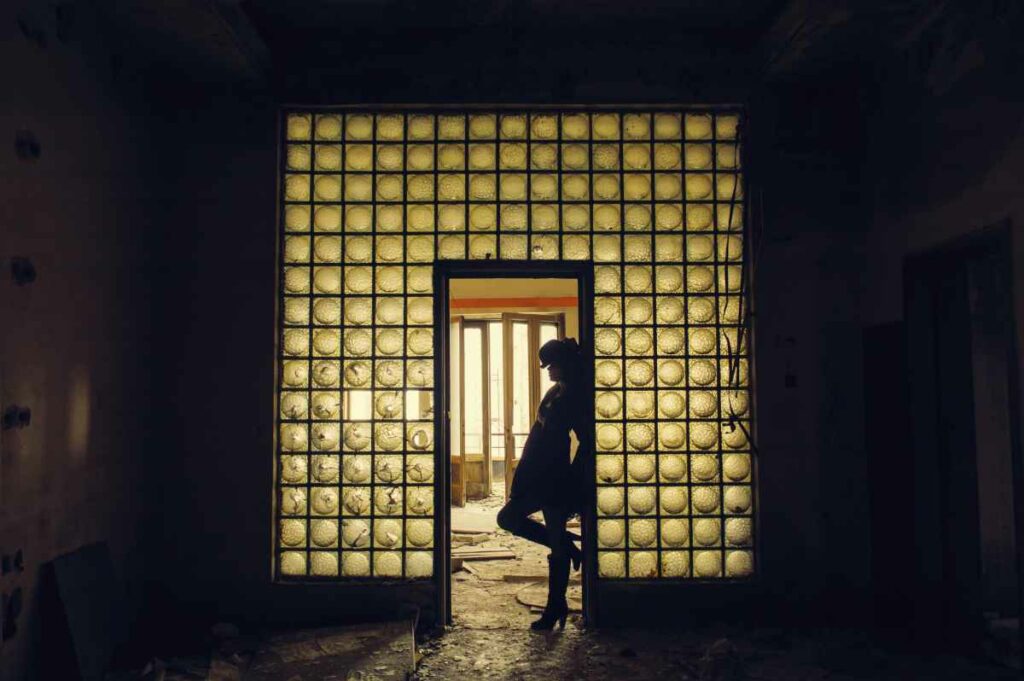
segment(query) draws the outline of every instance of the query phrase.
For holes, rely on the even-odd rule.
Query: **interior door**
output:
[[[546,371],[539,368],[538,352],[540,345],[550,339],[564,337],[564,315],[535,315],[502,313],[502,331],[504,374],[504,424],[505,498],[509,497],[513,477],[536,414],[542,394],[550,385]]]

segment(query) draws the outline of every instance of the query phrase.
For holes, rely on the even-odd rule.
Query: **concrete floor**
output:
[[[886,652],[871,644],[864,634],[853,632],[719,629],[696,631],[582,630],[579,615],[571,616],[565,630],[540,635],[527,628],[538,615],[516,599],[526,594],[543,600],[545,586],[503,579],[505,574],[528,575],[544,574],[547,550],[498,530],[486,546],[504,546],[516,552],[518,560],[472,562],[473,573],[462,571],[453,574],[452,592],[453,625],[438,637],[419,643],[421,658],[413,679],[476,679],[522,681],[657,679],[662,680],[728,681],[746,679],[769,681],[873,679],[918,679],[983,681],[1019,678],[1019,672],[989,664],[951,657],[920,657]],[[476,514],[498,511],[502,497],[495,495],[486,500],[468,503],[466,511]],[[577,572],[570,587],[570,599],[580,596]]]

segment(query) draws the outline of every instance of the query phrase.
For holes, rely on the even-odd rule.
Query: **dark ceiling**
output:
[[[956,27],[971,21],[964,8],[997,6],[1000,0],[981,0],[964,6],[952,0],[561,0],[455,0],[445,3],[402,0],[95,0],[129,55],[199,86],[255,88],[286,102],[450,102],[737,101],[759,83],[799,78],[840,65],[864,65],[882,51],[916,60],[918,50],[931,60],[937,33],[939,46],[956,44]]]

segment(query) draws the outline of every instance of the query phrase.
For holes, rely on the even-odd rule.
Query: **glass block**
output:
[[[588,206],[579,204],[574,205],[570,204],[562,207],[562,225],[564,231],[575,232],[586,231],[590,225],[590,210]]]
[[[377,423],[375,426],[375,441],[377,450],[386,452],[397,451],[402,448],[403,440],[403,431],[401,425],[394,423]]]
[[[612,204],[604,204],[595,207],[593,213],[593,221],[594,229],[598,231],[618,231],[621,227],[621,218],[619,206]],[[617,253],[612,253],[605,256],[603,260],[616,260]],[[617,248],[617,240],[610,240],[611,248]]]
[[[527,166],[527,148],[526,144],[519,142],[502,142],[499,148],[499,164],[502,169],[517,170],[525,169]]]
[[[465,118],[461,115],[442,115],[437,118],[438,129],[437,133],[439,139],[444,139],[448,140],[457,139],[462,139],[466,136],[465,123]]]
[[[630,454],[626,456],[627,462],[628,475],[630,482],[643,483],[649,482],[654,478],[656,467],[655,458],[653,455],[641,454]],[[646,427],[652,433],[650,424],[632,424],[627,424],[627,429],[634,427]]]
[[[710,206],[702,204],[688,204],[685,209],[686,229],[692,232],[709,230],[712,226],[712,210]]]
[[[385,114],[376,116],[376,136],[378,140],[402,140],[404,136],[404,123],[403,116],[399,114]]]
[[[370,576],[370,561],[369,554],[365,552],[350,552],[342,554],[342,574],[348,577],[366,577]]]
[[[674,482],[684,481],[687,473],[686,460],[683,456],[670,454],[665,454],[658,457],[658,468],[661,481]],[[673,425],[671,424],[661,424],[664,425]]]
[[[497,208],[493,205],[486,204],[482,205],[475,205],[470,209],[469,218],[470,229],[477,231],[494,231],[497,226]]]
[[[673,518],[661,521],[661,536],[663,544],[670,547],[684,547],[689,545],[690,535],[690,530],[688,521],[683,519]]]
[[[654,486],[643,486],[641,487],[629,487],[627,494],[628,506],[631,513],[639,515],[646,515],[652,513],[655,509],[657,495]]]
[[[496,257],[497,249],[497,237],[493,235],[474,235],[469,238],[469,257],[472,259],[491,259]]]
[[[422,548],[433,546],[434,534],[434,528],[432,520],[421,519],[407,520],[406,527],[406,533],[408,544],[413,547]]]
[[[645,328],[634,328],[627,329],[625,337],[625,349],[627,355],[645,355],[650,354],[653,346],[653,340],[651,332]]]
[[[622,440],[622,430],[619,424],[604,423],[597,426],[597,441],[598,449],[602,451],[614,451],[621,448]]]
[[[624,473],[624,465],[622,455],[617,455],[599,454],[596,459],[597,477],[599,481],[605,484],[613,484],[622,481]],[[621,431],[618,427],[613,425],[605,434],[606,440],[612,444],[612,449],[617,444],[616,439],[621,440]]]
[[[373,120],[371,116],[363,114],[351,114],[346,116],[345,125],[345,136],[346,140],[368,140],[372,138],[373,134]]]
[[[446,235],[440,237],[438,241],[438,249],[437,253],[439,259],[465,259],[466,239],[465,235]]]
[[[563,170],[586,171],[589,167],[589,153],[587,147],[582,144],[564,144],[561,148],[561,166]]]
[[[614,519],[600,519],[597,524],[597,538],[599,547],[604,548],[619,548],[623,547],[625,538],[625,521]]]
[[[320,483],[331,483],[338,481],[340,467],[339,456],[327,454],[328,455],[321,454],[313,458],[312,472],[313,480]]]
[[[653,425],[646,423],[627,423],[626,428],[626,439],[630,450],[645,451],[653,447],[655,434]],[[652,472],[653,470],[653,460],[652,462]]]
[[[310,176],[302,174],[290,174],[285,177],[284,187],[285,201],[308,201],[310,198]]]
[[[345,387],[352,387],[356,388],[365,386],[369,384],[369,380],[372,372],[370,363],[365,361],[351,361],[345,363],[344,374]]]
[[[538,236],[531,238],[530,255],[531,259],[540,260],[554,260],[558,258],[559,248],[559,243],[557,237],[551,236]]]
[[[747,414],[749,409],[749,398],[746,390],[740,389],[727,389],[722,392],[721,397],[722,409],[723,413],[732,416],[742,416]]]
[[[563,114],[562,119],[562,137],[566,139],[586,139],[589,135],[589,119],[587,115],[581,113],[579,114]]]
[[[530,147],[530,163],[531,167],[537,170],[555,170],[558,166],[558,149],[555,145],[549,144],[532,144]]]
[[[690,456],[689,468],[691,479],[698,482],[709,482],[717,480],[718,476],[718,461],[716,456],[712,454],[695,454]],[[701,423],[690,423],[691,443],[693,443],[696,437],[697,427]]]
[[[653,363],[649,360],[631,360],[626,363],[626,380],[629,385],[635,387],[644,387],[650,385],[654,376],[654,372]]]
[[[342,477],[346,483],[355,484],[365,484],[369,482],[371,477],[372,463],[372,458],[368,455],[346,455],[342,457]]]
[[[613,170],[618,169],[619,163],[619,149],[617,145],[611,144],[597,144],[593,146],[592,157],[592,167],[596,170]]]
[[[688,508],[689,504],[689,494],[686,487],[679,485],[663,485],[660,489],[660,508],[662,513],[669,515],[678,515],[685,512]]]
[[[304,552],[290,551],[281,552],[280,559],[280,570],[282,575],[287,576],[304,576],[306,573],[306,557]]]
[[[589,180],[586,174],[566,174],[562,176],[562,184],[561,188],[562,194],[562,199],[570,201],[581,201],[589,198]]]
[[[680,114],[674,113],[657,113],[654,117],[654,137],[657,139],[677,139],[681,136],[682,130],[682,119]]]
[[[559,215],[557,206],[546,204],[538,204],[531,207],[532,230],[546,232],[557,231],[559,224]]]
[[[466,176],[459,174],[445,174],[439,176],[437,188],[437,194],[440,201],[464,201],[466,197]]]
[[[631,547],[642,548],[652,547],[656,545],[658,530],[658,526],[655,520],[649,519],[642,519],[638,520],[631,520],[629,524],[629,539]]]
[[[286,230],[291,231],[307,231],[310,227],[310,207],[306,205],[300,205],[293,204],[285,206],[284,213],[284,225]]]
[[[708,199],[712,194],[712,177],[710,174],[688,173],[685,177],[685,195],[687,200],[699,200]]]
[[[502,231],[524,231],[527,229],[528,217],[528,212],[525,205],[521,204],[506,204],[501,206],[500,213],[499,226]]]
[[[328,548],[336,546],[339,538],[338,523],[336,520],[319,519],[321,520],[313,520],[310,526],[310,536],[311,544],[320,548]]]
[[[658,173],[655,175],[654,196],[657,201],[664,201],[677,200],[682,197],[682,182],[679,176],[675,174],[663,173]]]
[[[290,140],[302,140],[311,138],[312,129],[311,116],[308,114],[292,113],[287,115],[286,122],[286,137]]]
[[[558,123],[556,115],[546,114],[535,114],[530,116],[532,137],[538,139],[555,139],[558,135]]]
[[[632,419],[649,419],[654,417],[655,411],[655,404],[654,393],[651,391],[640,391],[632,390],[627,393],[627,414]]]
[[[593,256],[595,261],[602,262],[615,262],[621,260],[621,245],[620,238],[616,236],[604,235],[595,235],[593,239]]]
[[[434,470],[432,457],[422,455],[417,456],[409,456],[406,468],[407,477],[410,482],[421,483],[428,483],[433,481]]]
[[[599,576],[609,578],[620,578],[625,577],[625,553],[621,552],[605,551],[598,551],[598,572]]]
[[[374,546],[384,548],[395,548],[401,546],[403,536],[402,525],[399,520],[389,519],[376,519],[373,524],[373,536]]]
[[[649,139],[651,133],[650,124],[650,115],[639,113],[628,113],[623,116],[623,135],[624,139],[643,140]]]
[[[658,423],[658,431],[659,443],[662,449],[671,451],[683,448],[686,444],[686,430],[684,424],[680,423],[666,422]]]
[[[712,135],[712,118],[710,114],[686,114],[684,120],[684,134],[686,139],[693,140],[709,139]]]
[[[613,516],[623,514],[625,507],[624,499],[625,499],[624,489],[617,487],[599,487],[597,494],[597,501],[599,513],[606,516]]]
[[[404,508],[402,487],[395,486],[393,487],[379,487],[375,490],[374,497],[374,507],[376,515],[391,516],[396,516],[401,514]]]
[[[325,551],[313,551],[310,555],[310,572],[313,576],[324,577],[331,577],[339,574],[337,553]]]
[[[307,460],[305,456],[297,455],[290,455],[281,457],[280,474],[280,479],[287,483],[301,483],[307,481],[308,471]]]
[[[320,487],[318,488],[313,488],[310,493],[310,509],[313,514],[320,515],[334,515],[338,510],[339,495],[337,490],[333,488]]]
[[[406,501],[406,508],[410,514],[423,516],[428,516],[433,514],[433,489],[426,487],[414,487],[407,490]]]
[[[415,551],[407,554],[406,559],[406,576],[412,578],[426,578],[432,576],[433,572],[433,561],[432,556],[429,552]]]
[[[567,260],[584,260],[589,258],[590,252],[590,240],[586,237],[573,235],[563,237],[563,257]]]
[[[307,511],[307,495],[304,489],[296,487],[282,487],[281,491],[279,507],[282,513],[288,515],[304,515]]]
[[[676,143],[657,143],[654,147],[654,166],[657,170],[661,171],[677,169],[681,167],[682,150],[680,144]]]
[[[657,577],[657,553],[648,551],[635,551],[629,553],[629,577],[632,579],[651,579]]]
[[[720,521],[716,518],[701,518],[693,521],[693,541],[695,545],[702,547],[708,547],[720,545],[721,541],[721,530]]]
[[[500,198],[504,201],[525,201],[527,198],[527,176],[520,174],[504,174],[501,176],[500,189]]]
[[[618,139],[620,136],[620,123],[618,114],[612,113],[599,113],[592,116],[593,136],[597,139]]]
[[[689,553],[685,551],[666,551],[661,553],[661,576],[669,578],[681,578],[688,577],[690,573],[690,566]]]
[[[652,151],[650,145],[642,144],[626,144],[623,148],[623,167],[627,170],[648,170],[651,166],[651,155]]]
[[[607,387],[615,386],[621,384],[622,374],[622,369],[621,362],[610,360],[603,360],[597,362],[595,366],[595,375],[596,381],[599,385]]]
[[[753,572],[753,555],[751,551],[728,551],[726,557],[726,577],[749,577]]]
[[[283,451],[306,451],[308,448],[308,430],[306,424],[285,424],[280,427],[280,446]]]
[[[494,139],[497,135],[497,117],[492,114],[474,114],[469,117],[469,135],[471,139]]]
[[[721,576],[721,554],[717,551],[698,551],[694,553],[694,576],[700,578],[713,578]]]
[[[469,161],[468,165],[471,170],[493,170],[496,166],[496,152],[494,144],[471,144],[469,147]]]
[[[290,170],[309,170],[311,162],[311,147],[307,144],[291,144],[286,146],[286,167]]]
[[[752,544],[752,524],[750,518],[730,518],[725,521],[725,539],[727,544],[733,546],[748,546]]]
[[[748,448],[750,444],[748,438],[749,424],[740,421],[735,423],[723,424],[721,431],[721,436],[723,447],[730,450],[744,449]]]
[[[499,240],[500,255],[502,259],[523,260],[527,259],[527,246],[528,242],[527,237],[516,235],[500,235]]]
[[[344,448],[349,451],[360,451],[368,448],[371,440],[371,424],[364,422],[347,422],[344,427],[343,440]]]
[[[433,138],[434,134],[434,120],[433,116],[423,114],[409,116],[407,124],[408,128],[408,137],[412,140],[429,140]]]
[[[400,577],[402,573],[402,560],[401,553],[397,552],[378,552],[374,554],[373,572],[375,576],[386,578],[393,578]]]

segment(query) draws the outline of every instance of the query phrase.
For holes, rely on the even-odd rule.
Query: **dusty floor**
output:
[[[543,602],[545,585],[521,581],[507,581],[505,575],[518,575],[517,580],[545,573],[547,550],[498,530],[494,538],[480,545],[506,547],[517,553],[517,560],[471,562],[471,572],[461,571],[453,574],[452,590],[453,626],[441,636],[419,644],[421,657],[414,679],[545,680],[663,680],[728,681],[744,679],[771,681],[871,679],[983,681],[1020,678],[1020,673],[993,665],[949,657],[918,657],[884,652],[856,633],[822,631],[799,633],[771,630],[640,631],[636,630],[583,631],[578,615],[572,616],[565,630],[538,635],[527,628],[538,615],[520,601]],[[496,513],[503,500],[495,494],[487,500],[467,503],[467,511]],[[581,596],[577,572],[570,586],[570,601]]]

